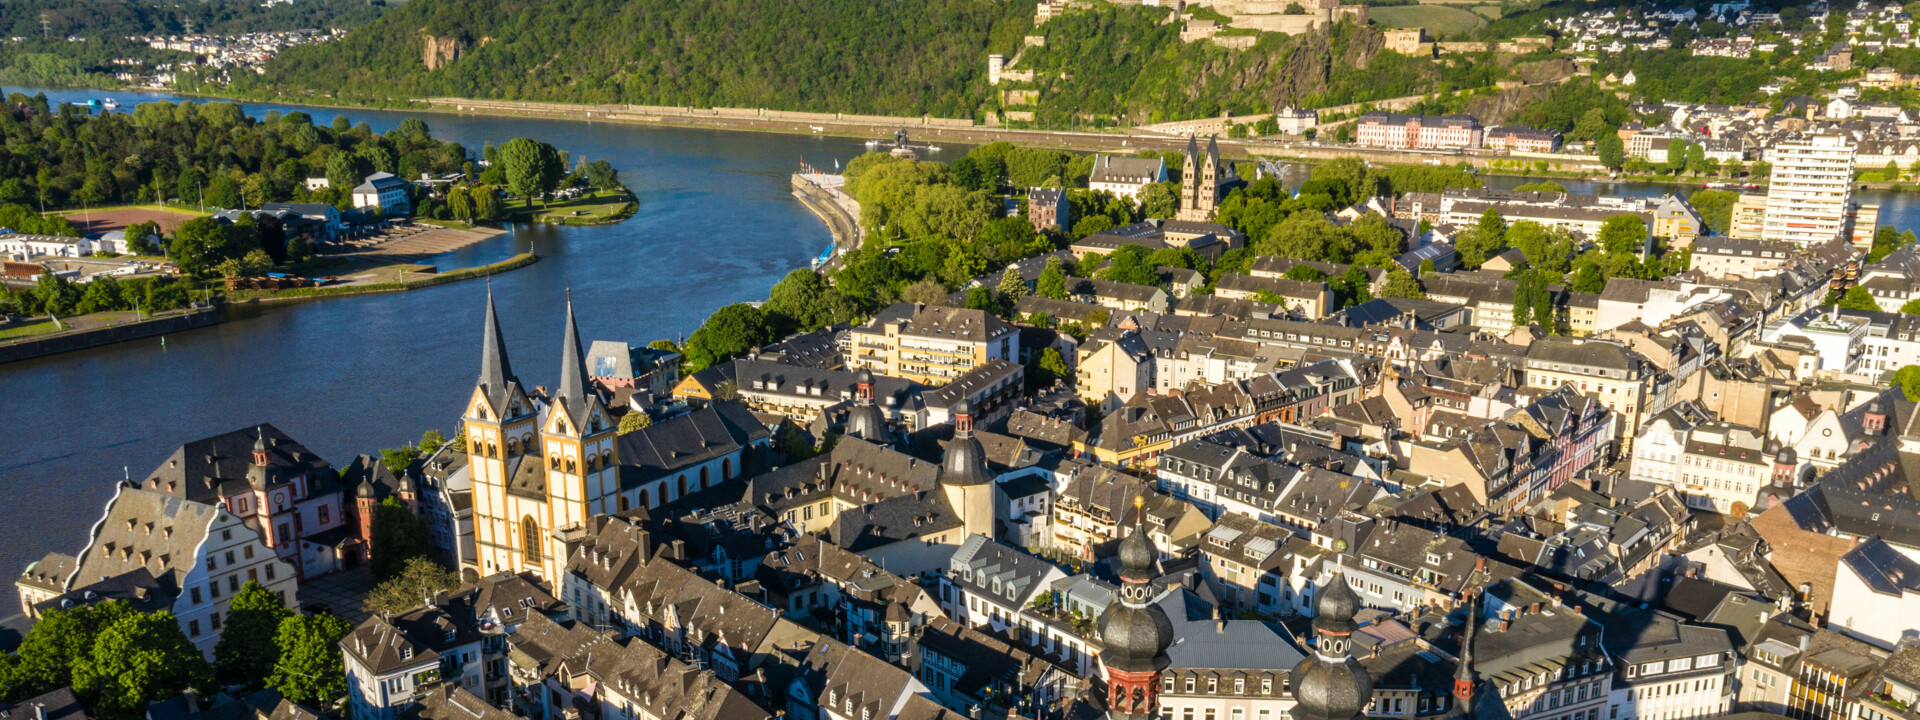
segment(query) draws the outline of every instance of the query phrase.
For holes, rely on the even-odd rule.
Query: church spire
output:
[[[1467,617],[1465,630],[1461,642],[1461,650],[1454,679],[1453,694],[1458,702],[1463,707],[1471,703],[1474,683],[1472,664],[1472,644],[1478,618],[1478,613],[1473,596],[1468,596],[1466,605]]]
[[[488,395],[497,405],[504,400],[507,386],[516,381],[510,366],[489,283],[487,296],[482,365],[479,384],[485,388]]]
[[[589,392],[586,387],[586,373],[578,330],[569,289],[567,304],[561,375],[557,396],[558,401],[565,404],[575,423],[584,422],[584,412]]]

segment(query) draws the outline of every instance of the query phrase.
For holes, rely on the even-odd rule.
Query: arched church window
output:
[[[614,462],[613,458],[613,454],[610,450],[602,451],[602,467],[611,468]]]
[[[702,466],[700,470],[700,483],[699,487],[703,489],[709,486],[709,480],[710,468],[706,466]]]
[[[555,453],[550,456],[550,469],[557,470],[561,467],[561,459],[559,453]]]
[[[486,456],[490,458],[498,458],[498,448],[496,443],[489,441],[487,444],[487,451]]]
[[[507,442],[507,453],[509,458],[519,455],[519,441],[515,438],[509,438]]]
[[[639,490],[638,498],[639,506],[642,507],[651,507],[649,494],[648,490],[644,489]]]
[[[538,564],[541,560],[541,534],[539,526],[532,515],[523,517],[522,526],[523,557],[527,564]]]
[[[684,474],[678,477],[678,492],[677,496],[684,497],[687,493],[687,478]]]
[[[569,473],[577,473],[577,462],[575,458],[570,457],[565,460],[566,470]]]
[[[727,480],[731,479],[732,475],[730,458],[723,458],[722,469],[722,479]]]

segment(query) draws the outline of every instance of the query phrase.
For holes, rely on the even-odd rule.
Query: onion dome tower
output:
[[[277,474],[271,466],[271,458],[264,438],[264,426],[257,429],[257,439],[252,449],[251,460],[247,475],[250,486],[255,490],[263,491],[277,479]],[[259,507],[266,508],[265,498],[261,496]]]
[[[1143,521],[1137,521],[1133,530],[1120,544],[1118,553],[1122,583],[1118,602],[1111,604],[1098,622],[1099,636],[1104,646],[1100,659],[1107,675],[1107,705],[1109,720],[1150,720],[1157,716],[1161,674],[1172,663],[1165,652],[1174,640],[1171,622],[1163,609],[1151,601],[1156,592],[1153,583],[1157,576],[1155,551],[1146,536]],[[1143,518],[1144,497],[1135,496],[1136,517]]]
[[[1298,720],[1367,720],[1365,712],[1372,698],[1372,681],[1368,671],[1350,654],[1350,636],[1357,628],[1354,618],[1360,607],[1359,600],[1348,585],[1343,572],[1337,571],[1316,600],[1316,615],[1313,624],[1316,640],[1313,653],[1299,662],[1292,671],[1296,703],[1292,716]]]
[[[856,374],[856,394],[855,403],[846,420],[845,435],[884,445],[890,443],[886,422],[879,407],[875,405],[873,395],[873,376],[869,370],[863,369]]]
[[[992,474],[987,468],[984,449],[973,435],[971,405],[963,399],[952,408],[955,429],[953,440],[946,446],[939,482],[953,510],[960,516],[967,534],[996,538],[997,514],[1002,503]]]

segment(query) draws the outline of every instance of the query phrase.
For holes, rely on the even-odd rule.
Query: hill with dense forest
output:
[[[1263,34],[1252,48],[1231,51],[1209,42],[1183,43],[1168,9],[1095,3],[1033,27],[1030,4],[992,0],[931,0],[907,4],[844,0],[412,0],[335,42],[291,49],[267,65],[265,75],[239,77],[231,87],[209,91],[254,98],[324,96],[348,103],[384,105],[437,96],[561,102],[717,106],[982,119],[1001,108],[999,89],[1037,89],[1039,121],[1143,122],[1236,113],[1261,113],[1281,104],[1327,105],[1488,86],[1505,70],[1482,58],[1416,59],[1385,51],[1379,31],[1347,24],[1309,35]],[[992,52],[1019,58],[1015,67],[1035,71],[1034,82],[987,86],[985,57]],[[1045,46],[1021,48],[1027,35],[1045,35]]]
[[[1133,124],[1219,115],[1223,110],[1241,114],[1266,113],[1283,104],[1317,107],[1490,86],[1505,72],[1499,62],[1476,56],[1424,59],[1386,51],[1380,30],[1341,22],[1326,32],[1297,35],[1263,33],[1250,49],[1230,50],[1208,42],[1181,43],[1179,24],[1166,22],[1170,9],[1099,4],[1052,20],[1034,32],[1046,35],[1045,45],[1026,49],[1014,67],[1035,72],[1034,82],[1017,86],[1039,89],[1037,107],[1043,115],[1062,118],[1071,113],[1129,119]]]
[[[161,2],[157,0],[9,0],[0,4],[0,36],[60,40],[72,35],[94,39],[105,36],[122,37],[129,35],[182,33],[189,25],[195,33],[241,33],[311,28],[318,29],[355,27],[381,15],[386,3],[363,0],[309,0],[265,6],[257,0],[208,0],[189,3]]]
[[[984,80],[987,46],[1012,47],[1031,22],[1032,4],[987,0],[928,0],[910,3],[879,3],[863,0],[414,0],[335,42],[289,50],[269,64],[265,75],[236,82],[229,92],[255,96],[319,92],[350,102],[382,104],[431,95],[572,102],[758,107],[843,112],[970,116],[988,95]]]

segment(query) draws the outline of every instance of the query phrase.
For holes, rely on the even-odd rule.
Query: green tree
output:
[[[618,425],[618,435],[625,435],[649,427],[652,423],[651,417],[648,413],[638,410],[630,410],[627,414],[623,415]]]
[[[232,599],[219,638],[214,649],[216,674],[222,684],[252,685],[266,678],[277,658],[274,640],[282,620],[292,616],[281,598],[250,579]]]
[[[123,295],[120,283],[111,276],[103,274],[97,276],[87,284],[74,310],[78,314],[83,314],[124,309],[128,307]]]
[[[1610,216],[1603,223],[1598,236],[1599,244],[1607,253],[1615,255],[1636,255],[1642,253],[1645,249],[1648,238],[1648,228],[1639,215],[1622,213]]]
[[[1382,297],[1390,297],[1414,299],[1426,299],[1425,291],[1417,279],[1403,269],[1397,267],[1389,270],[1380,293]]]
[[[241,203],[240,184],[230,176],[221,175],[212,179],[206,187],[206,199],[209,204],[216,207],[227,209],[239,208]]]
[[[1878,303],[1866,288],[1856,285],[1846,291],[1837,304],[1838,308],[1870,311],[1877,311],[1881,309]]]
[[[584,171],[590,186],[597,190],[606,191],[615,190],[621,186],[618,173],[607,160],[595,160],[585,164]]]
[[[1920,401],[1920,365],[1907,365],[1890,374],[1888,383],[1889,387],[1900,387],[1909,401]]]
[[[1135,194],[1142,216],[1149,218],[1170,218],[1177,212],[1179,193],[1178,183],[1172,182],[1146,184]]]
[[[1563,184],[1552,181],[1538,181],[1534,182],[1522,184],[1515,187],[1513,190],[1523,192],[1540,192],[1565,193],[1569,191]]]
[[[226,227],[212,217],[200,217],[183,223],[175,231],[168,249],[168,258],[188,276],[201,277],[216,264],[228,257],[229,234]]]
[[[73,668],[89,659],[96,638],[102,630],[132,613],[123,602],[110,602],[68,609],[52,608],[45,611],[27,634],[17,652],[18,662],[10,670],[8,681],[17,691],[3,699],[11,701],[34,696],[59,688],[74,685]]]
[[[1507,226],[1502,216],[1496,209],[1488,208],[1481,216],[1475,226],[1462,231],[1456,239],[1455,247],[1462,263],[1468,267],[1477,268],[1488,260],[1506,249],[1506,234]]]
[[[183,633],[171,611],[125,615],[101,630],[88,654],[75,662],[73,669],[74,689],[92,716],[115,720],[135,720],[142,717],[148,704],[175,696],[189,689],[210,692],[213,688],[213,669]]]
[[[373,519],[370,567],[375,578],[384,581],[398,576],[412,559],[426,556],[430,547],[425,523],[414,511],[395,497],[388,497],[376,506]]]
[[[772,334],[764,313],[758,308],[742,303],[736,303],[724,307],[712,314],[687,340],[686,353],[688,372],[696,372],[772,341]]]
[[[1614,169],[1620,169],[1626,160],[1626,156],[1624,143],[1614,131],[1610,130],[1600,135],[1596,143],[1596,149],[1598,160],[1603,166]]]
[[[1061,300],[1067,299],[1068,295],[1065,270],[1061,259],[1057,256],[1051,256],[1046,262],[1036,284],[1036,294],[1045,297]]]
[[[344,620],[330,614],[294,615],[282,620],[273,641],[278,656],[266,680],[269,686],[279,690],[285,699],[300,704],[326,704],[345,694],[347,687],[340,642],[353,630]]]
[[[1003,271],[1002,276],[996,290],[997,294],[1010,306],[1020,298],[1027,294],[1027,288],[1024,280],[1015,267],[1010,265]]]
[[[460,581],[459,575],[442,567],[426,557],[414,557],[406,560],[400,573],[378,584],[366,597],[365,606],[370,612],[401,613],[422,605],[426,599],[438,593],[451,591],[459,587]]]
[[[1730,220],[1733,206],[1738,200],[1741,193],[1721,190],[1703,190],[1693,193],[1687,200],[1703,218],[1713,233],[1724,234],[1730,231]]]
[[[529,207],[535,195],[543,197],[554,190],[565,175],[565,167],[558,151],[550,144],[529,138],[515,138],[500,146],[499,152],[508,187],[517,195],[521,196]]]

